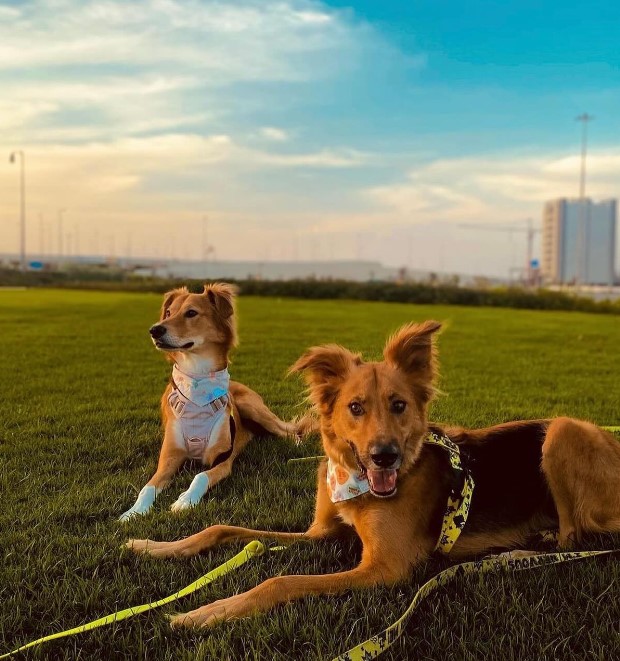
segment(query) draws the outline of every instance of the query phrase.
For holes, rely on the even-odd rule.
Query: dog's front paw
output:
[[[239,601],[238,598],[242,595],[238,595],[227,599],[220,600],[189,612],[176,615],[170,617],[170,625],[174,628],[203,628],[212,627],[222,622],[240,617],[244,614],[238,610]]]
[[[183,540],[168,542],[159,542],[147,539],[130,539],[122,546],[138,554],[150,555],[159,558],[179,557],[186,555],[186,550],[183,544]]]
[[[199,474],[195,477],[187,491],[181,493],[177,500],[172,505],[170,509],[175,512],[189,509],[197,505],[208,490],[209,480],[205,472]]]
[[[140,492],[133,506],[119,517],[119,521],[125,522],[137,516],[143,515],[149,512],[155,502],[157,495],[157,490],[155,486],[146,485]]]

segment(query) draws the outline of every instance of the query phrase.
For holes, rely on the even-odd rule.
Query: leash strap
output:
[[[620,549],[598,551],[566,552],[543,554],[532,553],[530,556],[510,557],[510,553],[498,555],[478,561],[463,563],[447,568],[428,581],[418,590],[409,606],[399,619],[383,631],[337,657],[332,661],[366,661],[377,657],[391,646],[403,633],[407,624],[420,603],[431,594],[456,578],[476,573],[486,574],[503,570],[516,571],[572,561],[596,556],[617,553]],[[124,620],[147,611],[155,609],[184,597],[208,585],[217,579],[240,567],[253,557],[263,554],[267,549],[261,541],[255,540],[245,546],[242,551],[221,565],[174,594],[156,601],[118,611],[77,627],[39,638],[0,656],[0,660],[8,658],[20,652],[49,641],[75,635]],[[317,460],[325,457],[305,457],[288,461],[299,462]],[[620,434],[620,427],[602,427],[608,431]],[[274,546],[268,551],[281,551],[288,547]]]
[[[598,551],[566,552],[543,554],[534,553],[524,556],[522,551],[518,557],[513,557],[507,553],[477,561],[464,563],[452,566],[433,577],[418,590],[409,606],[399,619],[383,631],[337,657],[332,661],[366,661],[377,657],[394,644],[403,633],[407,624],[420,603],[431,594],[456,578],[478,573],[486,574],[503,570],[516,571],[572,561],[596,556],[617,553],[620,549]],[[198,590],[241,566],[253,557],[263,554],[267,549],[261,542],[254,540],[244,547],[242,551],[218,567],[204,575],[194,582],[172,595],[150,603],[125,609],[71,629],[46,636],[26,644],[0,656],[0,659],[5,659],[17,653],[49,641],[74,635],[117,622],[173,602]],[[275,552],[286,550],[287,546],[274,546],[267,550]]]
[[[425,583],[416,593],[411,603],[401,617],[383,631],[353,648],[335,657],[332,661],[365,661],[376,658],[394,644],[404,632],[407,624],[422,601],[435,591],[457,578],[473,574],[481,574],[494,573],[504,570],[517,571],[572,561],[595,556],[616,553],[618,549],[610,550],[574,552],[563,552],[544,554],[533,553],[529,556],[511,557],[509,553],[496,556],[477,561],[458,564],[444,570]]]
[[[266,549],[265,545],[259,541],[255,540],[246,545],[242,551],[221,565],[201,577],[186,587],[171,595],[153,602],[125,609],[71,629],[46,636],[26,644],[0,656],[0,659],[5,659],[19,652],[52,640],[74,635],[124,620],[144,612],[155,609],[175,601],[196,591],[208,585],[217,579],[240,567],[253,557],[263,554]]]

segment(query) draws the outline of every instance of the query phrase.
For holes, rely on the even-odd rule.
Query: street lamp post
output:
[[[63,214],[67,210],[63,208],[58,210],[58,228],[57,226],[58,234],[58,251],[59,265],[62,260],[63,254]]]
[[[9,159],[9,163],[15,163],[18,155],[20,157],[21,169],[21,212],[20,235],[20,264],[22,272],[26,270],[26,230],[25,207],[25,158],[23,150],[18,150],[11,153]]]

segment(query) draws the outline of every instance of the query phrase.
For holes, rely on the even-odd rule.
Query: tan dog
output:
[[[164,431],[164,439],[156,472],[140,493],[134,506],[120,517],[122,522],[150,510],[157,496],[167,485],[186,459],[197,459],[211,468],[198,474],[187,491],[181,494],[171,509],[182,510],[196,505],[208,490],[230,474],[233,462],[253,436],[247,426],[281,437],[296,436],[298,428],[295,424],[282,421],[266,407],[259,395],[244,385],[229,380],[228,370],[229,352],[237,343],[234,303],[235,288],[225,284],[205,285],[203,294],[192,294],[184,287],[165,294],[159,321],[149,329],[155,346],[174,364],[172,379],[163,395],[161,403]]]
[[[354,529],[364,545],[360,564],[351,570],[329,575],[275,577],[247,592],[205,606],[172,619],[173,626],[206,626],[269,609],[277,604],[313,594],[330,594],[354,587],[365,587],[405,580],[414,566],[430,556],[439,540],[448,499],[454,492],[454,471],[444,449],[428,443],[428,434],[447,435],[459,448],[462,461],[475,482],[468,520],[451,553],[456,558],[500,548],[516,548],[542,527],[559,524],[561,545],[567,546],[588,532],[620,531],[620,444],[609,434],[589,423],[566,418],[504,424],[480,430],[444,429],[427,423],[427,408],[433,396],[436,373],[433,336],[441,326],[435,322],[404,326],[386,343],[383,362],[364,362],[361,357],[335,345],[312,348],[291,369],[306,374],[310,396],[320,415],[322,441],[333,473],[327,481],[325,464],[320,468],[314,521],[306,533],[272,533],[217,525],[177,542],[128,541],[129,548],[159,557],[189,556],[223,543],[263,536],[277,540],[318,539]],[[366,494],[339,500],[341,487],[354,475],[358,486],[366,482]]]

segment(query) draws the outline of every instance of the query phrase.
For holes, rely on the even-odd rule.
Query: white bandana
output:
[[[367,477],[358,471],[352,471],[328,459],[327,466],[327,486],[329,495],[332,502],[335,503],[354,498],[369,492],[370,489]]]
[[[182,372],[175,363],[173,369],[172,378],[174,383],[183,396],[198,406],[205,406],[219,398],[225,396],[228,392],[230,376],[227,368],[216,372],[212,372],[207,375],[195,376]]]

